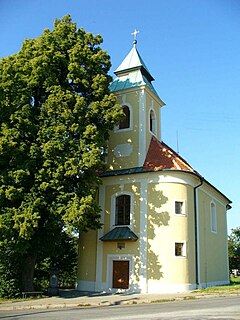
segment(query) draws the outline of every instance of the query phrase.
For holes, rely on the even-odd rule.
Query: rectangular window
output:
[[[175,256],[180,257],[185,257],[186,255],[185,244],[182,242],[176,242],[175,245]]]
[[[116,198],[116,217],[115,224],[118,225],[129,225],[130,223],[130,199],[131,199],[129,195],[121,195]]]
[[[182,201],[175,201],[175,214],[185,214],[184,202]]]

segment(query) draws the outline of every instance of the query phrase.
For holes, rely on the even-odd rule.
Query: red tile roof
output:
[[[147,155],[143,166],[145,170],[156,170],[168,169],[181,170],[195,172],[193,168],[177,153],[167,145],[165,143],[161,142],[156,138],[152,136]]]

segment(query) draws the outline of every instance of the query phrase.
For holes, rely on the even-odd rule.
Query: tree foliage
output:
[[[235,269],[236,269],[240,270],[240,227],[238,227],[233,229],[232,228],[229,238],[228,242],[229,260],[229,264],[230,270]]]
[[[38,257],[42,258],[52,256],[56,247],[61,243],[63,233],[99,228],[99,209],[96,199],[96,191],[100,181],[98,172],[105,169],[106,144],[109,132],[122,117],[121,109],[116,103],[115,97],[108,89],[111,78],[108,74],[110,66],[110,57],[100,46],[103,40],[99,34],[95,36],[78,28],[69,15],[55,22],[53,31],[46,29],[39,38],[24,40],[21,51],[0,61],[0,248],[8,247],[21,262],[23,271],[22,278],[25,289],[32,289],[32,284],[28,279],[33,277],[33,269]]]

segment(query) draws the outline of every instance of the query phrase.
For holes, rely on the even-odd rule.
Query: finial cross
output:
[[[130,34],[134,36],[134,41],[136,41],[137,34],[140,32],[137,30],[136,31],[136,27],[134,31],[135,32],[133,32]]]

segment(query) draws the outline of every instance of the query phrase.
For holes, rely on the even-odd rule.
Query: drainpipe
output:
[[[200,283],[199,268],[199,248],[198,250],[199,242],[199,235],[198,216],[198,204],[197,189],[201,186],[202,186],[204,178],[200,176],[199,175],[200,182],[198,185],[194,187],[194,214],[195,226],[194,224],[195,232],[195,254],[196,272],[196,285],[198,289]]]

